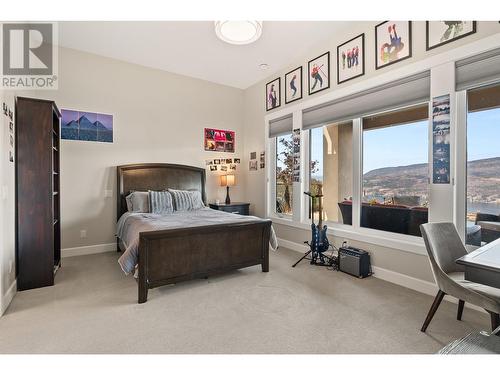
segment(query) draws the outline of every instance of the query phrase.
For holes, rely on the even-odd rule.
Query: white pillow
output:
[[[130,212],[141,212],[146,213],[150,212],[149,205],[149,196],[148,192],[140,191],[134,191],[126,196],[127,210]]]

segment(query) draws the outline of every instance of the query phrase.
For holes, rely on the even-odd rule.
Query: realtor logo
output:
[[[4,23],[2,26],[2,68],[1,87],[7,89],[11,88],[16,89],[54,89],[57,81],[56,69],[57,55],[57,44],[55,41],[55,25],[51,23]]]

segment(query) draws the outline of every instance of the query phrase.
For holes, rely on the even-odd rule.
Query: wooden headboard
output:
[[[125,197],[132,191],[164,190],[168,188],[186,190],[195,189],[200,191],[202,196],[203,201],[206,205],[206,193],[205,189],[206,175],[205,169],[191,166],[173,164],[155,163],[143,163],[139,164],[122,165],[117,167],[117,221],[127,210]]]

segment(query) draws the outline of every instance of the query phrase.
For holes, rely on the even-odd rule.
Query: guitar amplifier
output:
[[[371,270],[370,257],[369,253],[363,250],[352,247],[343,247],[345,246],[339,248],[338,256],[339,268],[340,271],[350,274],[359,278],[364,278],[372,274]]]

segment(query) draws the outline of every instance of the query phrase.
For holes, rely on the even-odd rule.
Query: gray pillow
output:
[[[151,213],[160,214],[170,214],[174,212],[172,196],[169,191],[149,191],[149,195],[150,211]]]
[[[196,210],[205,207],[202,200],[201,193],[198,191],[179,190],[171,189],[167,189],[172,195],[176,211],[181,211]]]
[[[200,209],[205,207],[205,206],[202,199],[201,192],[196,190],[194,191],[190,191],[192,199],[192,209],[195,210]]]
[[[148,192],[142,191],[132,191],[126,198],[128,212],[143,212],[145,213],[150,212],[149,207],[149,196]]]

